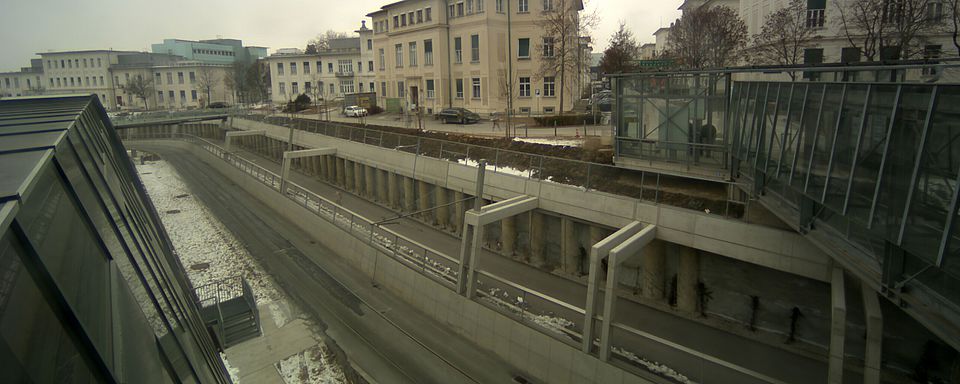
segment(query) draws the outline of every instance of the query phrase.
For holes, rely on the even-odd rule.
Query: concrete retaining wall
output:
[[[185,142],[166,140],[148,143],[176,146],[185,149],[207,162],[237,185],[307,232],[316,235],[315,239],[369,276],[377,263],[375,280],[391,292],[482,348],[492,352],[514,366],[523,369],[524,374],[539,381],[553,383],[646,383],[663,382],[660,378],[645,379],[583,353],[577,349],[468,299],[382,254],[332,224],[308,211],[299,205],[199,147]]]
[[[829,281],[830,261],[829,257],[800,235],[789,231],[732,220],[700,212],[674,207],[654,204],[627,197],[594,191],[585,191],[577,187],[529,179],[498,173],[489,173],[486,177],[485,199],[501,200],[520,195],[539,196],[541,209],[610,227],[619,228],[635,220],[658,225],[657,237],[663,240],[769,268],[825,282]],[[469,193],[474,190],[476,168],[441,160],[301,131],[294,131],[294,142],[305,147],[337,147],[339,157],[435,184],[456,191]],[[290,133],[289,128],[244,119],[232,119],[230,123],[234,128],[244,130],[264,130],[270,138],[286,141]]]

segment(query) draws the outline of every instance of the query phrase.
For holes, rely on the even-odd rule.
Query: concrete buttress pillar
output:
[[[344,187],[348,190],[353,190],[355,185],[354,176],[354,166],[352,161],[346,160],[344,162],[345,176],[345,180]]]
[[[642,291],[644,297],[650,299],[662,300],[665,296],[665,244],[661,241],[655,239],[645,247],[642,253],[642,268],[643,272]]]
[[[418,210],[425,210],[430,208],[430,184],[424,181],[418,181]],[[434,218],[434,212],[427,211],[421,214],[425,222],[429,224],[435,224]]]
[[[345,187],[347,178],[346,176],[345,165],[346,160],[335,156],[336,168],[336,172],[337,184],[341,186],[341,187]]]
[[[377,170],[376,177],[376,190],[379,202],[383,204],[388,204],[388,200],[387,193],[388,195],[387,173],[389,172],[382,170]]]
[[[400,195],[399,190],[399,184],[400,182],[396,173],[392,172],[388,172],[388,179],[387,183],[388,183],[389,206],[394,209],[399,209],[400,205],[399,198]]]
[[[365,195],[370,199],[374,199],[375,195],[375,173],[379,171],[371,166],[364,166],[365,174],[365,180],[364,184],[365,190]]]
[[[881,376],[882,339],[883,335],[883,321],[881,309],[877,294],[868,284],[862,283],[861,287],[865,309],[864,310],[867,333],[865,342],[864,379],[864,384],[879,384]]]
[[[514,216],[510,216],[501,220],[501,250],[504,255],[510,257],[514,256],[516,249],[516,241],[517,237],[516,228],[516,220]]]
[[[449,207],[445,205],[448,203],[448,192],[445,188],[438,185],[436,188],[436,203],[437,209],[435,210],[436,214],[436,223],[442,228],[446,229],[449,225]]]
[[[415,204],[414,181],[411,177],[403,177],[403,187],[404,197],[403,195],[404,202],[403,211],[410,213],[416,210]]]
[[[364,172],[364,165],[359,162],[354,161],[354,187],[355,193],[359,195],[363,195],[363,182],[365,177]]]
[[[530,242],[530,260],[531,264],[537,267],[542,267],[545,263],[545,257],[544,253],[545,243],[546,220],[543,214],[533,211],[531,215]]]
[[[696,312],[698,300],[697,289],[697,284],[699,280],[699,255],[696,249],[680,245],[678,272],[677,273],[677,305],[679,310],[692,313]]]
[[[828,361],[828,370],[827,383],[832,384],[843,384],[843,378],[846,320],[847,309],[846,305],[844,275],[843,269],[835,266],[832,271],[831,286],[831,324],[830,341]]]
[[[561,241],[562,269],[564,273],[571,275],[578,275],[579,271],[579,250],[576,232],[576,227],[574,221],[567,217],[561,217]]]
[[[454,211],[453,226],[454,230],[458,235],[462,234],[462,229],[464,221],[465,210],[465,206],[463,201],[465,197],[464,196],[463,192],[457,190],[454,194],[455,203],[454,206]]]

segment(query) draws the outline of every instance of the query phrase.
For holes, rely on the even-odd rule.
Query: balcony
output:
[[[335,73],[336,78],[337,77],[354,77],[354,72],[352,71],[339,71]]]
[[[807,9],[806,26],[808,28],[819,29],[824,27],[825,23],[825,9]]]

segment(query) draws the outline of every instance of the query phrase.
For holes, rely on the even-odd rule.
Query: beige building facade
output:
[[[398,104],[408,110],[418,106],[426,114],[438,113],[442,108],[461,107],[483,114],[507,111],[511,93],[514,112],[524,114],[557,113],[560,108],[560,86],[564,87],[564,110],[572,109],[574,99],[580,99],[583,72],[569,71],[561,81],[559,74],[541,71],[541,56],[557,50],[556,41],[544,40],[540,21],[549,8],[563,5],[580,11],[583,4],[577,0],[481,0],[446,1],[436,0],[406,0],[387,5],[369,15],[373,20],[373,45],[381,105]],[[571,40],[577,45],[580,41],[575,35]]]

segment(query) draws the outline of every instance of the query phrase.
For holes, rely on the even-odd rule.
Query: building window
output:
[[[456,17],[455,5],[454,4],[450,4],[448,7],[448,18],[450,18],[451,19]]]
[[[435,97],[435,83],[433,79],[430,79],[426,80],[426,98],[429,99],[434,99]]]
[[[519,97],[531,97],[531,88],[530,77],[519,77]]]
[[[455,52],[454,61],[456,63],[462,63],[462,39],[459,37],[455,37],[454,42],[454,48]]]
[[[463,17],[464,15],[464,3],[462,2],[460,2],[456,4],[456,13],[457,17]]]
[[[395,47],[395,65],[398,69],[403,67],[403,48],[402,44],[396,44]]]
[[[167,80],[167,84],[173,84],[172,72],[167,72],[166,74]]]
[[[425,66],[433,66],[433,51],[432,40],[424,40],[424,62]]]
[[[455,87],[455,97],[458,99],[462,99],[464,96],[464,86],[463,79],[456,79],[455,82],[456,86]]]
[[[60,66],[59,68],[61,69],[66,68],[65,61],[66,60],[61,59],[60,62]]]
[[[161,85],[162,84],[162,80],[161,73],[157,72],[154,77],[155,77],[154,81],[157,85]],[[94,84],[96,84],[96,78],[94,78]]]
[[[328,64],[328,73],[332,73],[334,72],[333,63],[331,62],[329,63]]]
[[[545,115],[546,114],[554,114],[555,112],[555,108],[553,107],[544,107],[543,111]]]
[[[62,79],[58,78],[56,79],[57,87],[62,87],[61,80]]]
[[[403,81],[399,81],[397,82],[398,88],[398,96],[399,98],[403,98],[407,95],[406,94],[405,86]]]
[[[369,51],[373,49],[372,39],[367,39],[367,50]]]
[[[518,13],[528,13],[529,11],[529,0],[518,0]]]
[[[406,26],[407,24],[407,16],[408,15],[404,14],[400,16],[401,23],[400,21],[400,26]]]
[[[83,64],[83,68],[87,68],[87,60],[85,57],[82,62]]]
[[[410,42],[409,45],[409,66],[412,67],[416,67],[417,65],[417,43],[415,42]]]
[[[479,12],[483,12],[484,8],[484,0],[476,0],[476,10],[479,14]]]
[[[935,60],[940,58],[942,54],[942,45],[925,45],[923,53],[923,58],[927,60]],[[938,70],[936,67],[925,67],[921,70],[923,75],[936,75]]]
[[[473,8],[474,4],[473,1],[475,0],[466,0],[466,14],[472,14],[473,12]]]
[[[943,2],[938,0],[929,1],[926,5],[925,16],[925,21],[932,23],[937,23],[941,21],[943,16]]]
[[[371,60],[369,61],[368,62],[368,72],[373,72],[374,70],[374,64],[372,60]]]
[[[428,22],[432,21],[432,8],[428,7],[424,9],[425,15],[425,21]]]
[[[285,83],[281,82],[279,84],[279,93],[283,95],[284,94],[286,94],[285,85]]]
[[[417,10],[416,12],[416,16],[417,22],[418,24],[423,22],[423,11],[421,10]]]
[[[518,42],[518,58],[523,59],[530,59],[530,38],[520,38]]]
[[[295,62],[291,62],[289,66],[291,75],[296,75],[297,73],[297,63]]]
[[[399,16],[393,16],[393,20],[394,28],[395,29],[399,28],[400,24],[399,23]]]
[[[284,68],[283,63],[277,63],[277,72],[278,76],[283,76],[284,74]]]
[[[304,91],[306,94],[310,94],[312,90],[312,86],[311,82],[305,82],[304,85]]]
[[[369,91],[371,92],[375,92],[375,84],[374,82],[370,82],[369,85]]]
[[[104,86],[105,85],[104,78],[105,77],[101,76],[99,78],[99,82],[100,86]]]
[[[480,78],[473,78],[472,81],[472,98],[475,99],[480,99],[481,97],[481,82]]]
[[[88,86],[90,85],[89,81],[89,77],[84,77],[84,86]]]
[[[101,62],[101,58],[97,58],[97,67],[102,67]]]
[[[50,87],[54,87],[55,85],[54,79],[53,78],[49,78]]]
[[[184,105],[186,102],[186,94],[185,90],[182,90],[179,92],[180,96],[181,105]]]
[[[306,74],[310,74],[310,63],[308,62],[303,62],[303,73]]]
[[[479,62],[480,58],[480,42],[479,35],[471,35],[471,62],[475,63]]]
[[[543,37],[543,45],[542,52],[544,57],[552,58],[555,54],[555,41],[553,37]]]
[[[195,72],[192,72],[192,71],[188,73],[190,84],[195,84],[196,82],[196,76]]]
[[[531,108],[529,107],[520,107],[519,110],[520,114],[530,115],[531,113]]]
[[[178,72],[178,84],[184,84],[184,76],[183,72]]]
[[[352,74],[353,72],[353,65],[352,60],[346,59],[348,60],[338,60],[338,69],[340,73],[347,74]]]
[[[386,70],[385,69],[385,53],[383,48],[380,48],[378,51],[379,65],[379,69],[382,71]]]
[[[317,61],[316,64],[316,72],[319,74],[323,73],[322,72],[322,63],[321,61]]]
[[[546,11],[553,11],[554,7],[554,5],[553,0],[543,0],[543,10]]]
[[[543,96],[548,97],[555,97],[555,77],[543,77],[543,84],[544,88],[543,91]]]
[[[163,91],[158,91],[157,98],[158,96],[158,103],[163,103],[164,101],[164,96]]]
[[[175,103],[176,99],[175,98],[175,92],[171,90],[169,91],[168,92],[168,97],[169,101],[171,104]]]
[[[198,98],[196,90],[191,90],[191,100],[195,102],[196,102]]]
[[[384,82],[381,82],[381,89],[383,93],[383,96],[387,96],[387,93],[388,89],[386,84],[388,83]]]
[[[504,13],[504,6],[503,1],[505,0],[495,0],[495,4],[496,12],[499,13]]]

